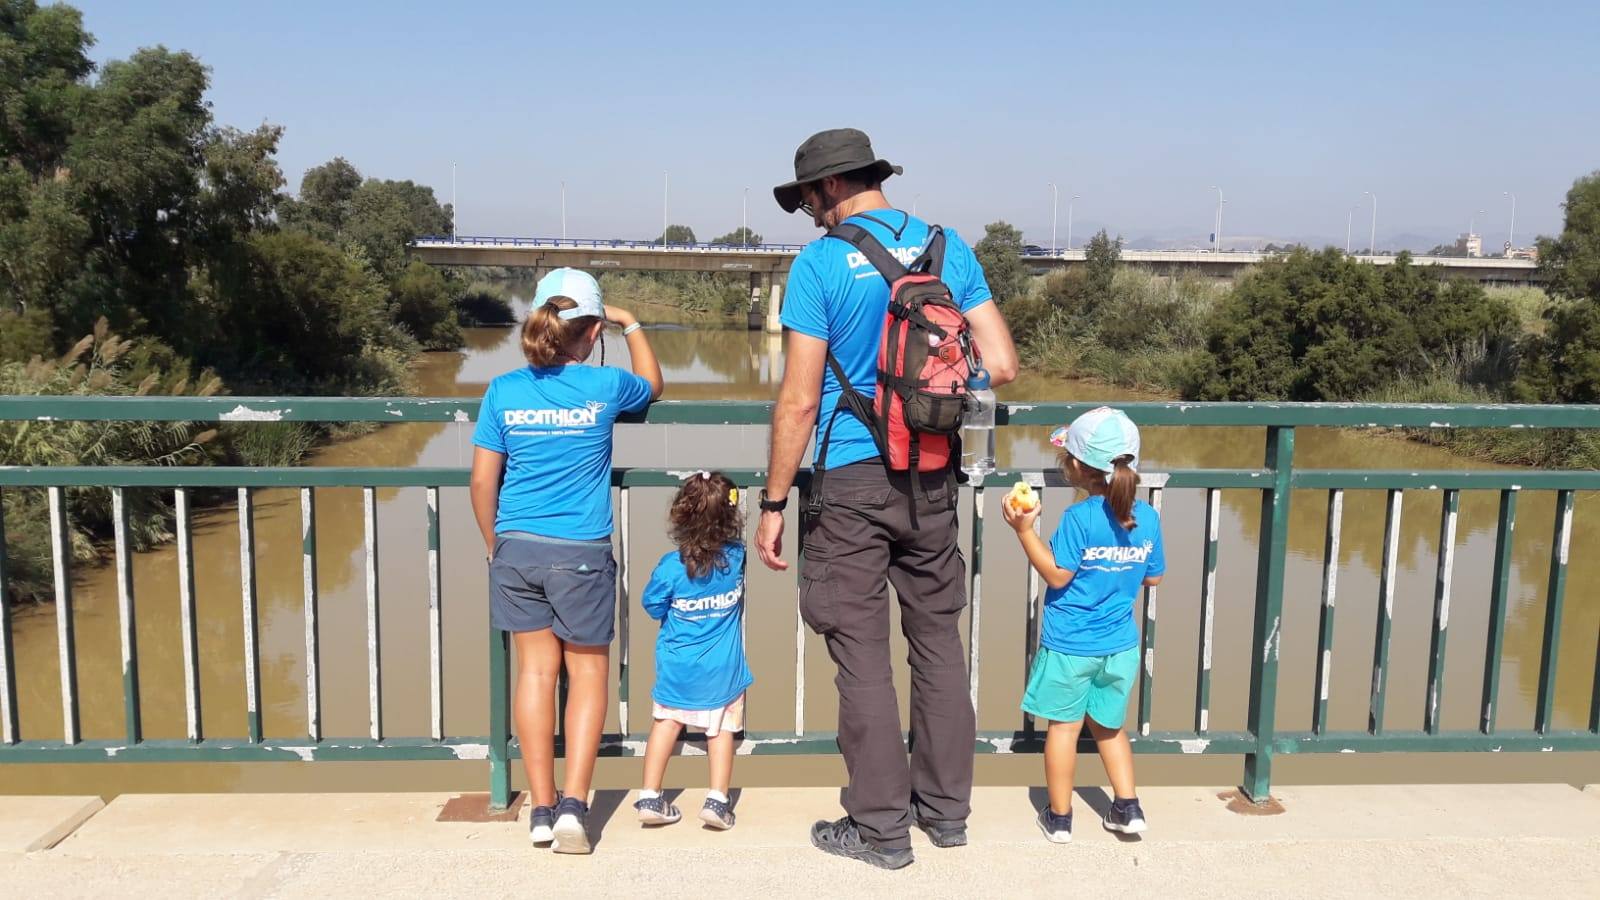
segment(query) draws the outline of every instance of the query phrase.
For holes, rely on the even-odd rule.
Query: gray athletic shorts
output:
[[[616,570],[610,541],[571,541],[515,532],[497,534],[493,557],[489,567],[490,621],[494,628],[512,632],[527,632],[553,628],[556,636],[566,643],[587,646],[609,645],[615,633]]]

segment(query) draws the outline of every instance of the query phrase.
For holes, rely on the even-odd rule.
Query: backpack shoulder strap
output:
[[[825,237],[833,238],[847,242],[858,249],[874,267],[891,285],[908,274],[908,269],[897,259],[866,229],[853,223],[843,222],[826,233]]]
[[[928,273],[936,277],[941,277],[946,247],[946,236],[941,226],[935,225],[930,225],[928,238],[923,251],[911,266],[911,271]]]

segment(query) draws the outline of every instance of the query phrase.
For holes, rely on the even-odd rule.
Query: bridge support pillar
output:
[[[777,278],[772,278],[771,282],[766,313],[765,332],[774,334],[781,333],[782,329],[780,318],[782,286]]]

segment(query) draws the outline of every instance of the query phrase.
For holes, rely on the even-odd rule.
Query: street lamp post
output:
[[[667,246],[668,242],[667,232],[669,227],[668,200],[668,173],[663,171],[663,224],[662,247]]]
[[[1052,233],[1050,249],[1053,256],[1056,252],[1057,228],[1057,218],[1059,198],[1059,188],[1052,182],[1046,184],[1052,191]]]
[[[1375,235],[1376,219],[1378,204],[1378,199],[1375,193],[1368,191],[1364,191],[1363,194],[1372,198],[1372,203],[1371,226],[1369,236],[1369,256],[1375,256]]]
[[[1069,198],[1069,208],[1067,238],[1066,250],[1070,251],[1073,246],[1073,213],[1074,203],[1076,199],[1081,199],[1080,195],[1072,194]]]
[[[452,243],[456,241],[457,235],[457,181],[456,177],[457,165],[453,161],[452,166],[452,210],[451,237]]]
[[[749,246],[749,232],[747,224],[748,186],[743,189],[743,194],[741,208],[741,246]]]
[[[1351,206],[1347,212],[1347,229],[1346,252],[1347,257],[1351,254],[1351,235],[1353,219],[1353,212],[1359,207],[1359,203]]]
[[[1214,241],[1214,252],[1221,253],[1220,247],[1222,235],[1222,208],[1225,201],[1223,195],[1223,191],[1217,186],[1212,186],[1212,189],[1217,191],[1218,195],[1218,203],[1215,217],[1213,237]]]
[[[564,180],[561,183],[561,236],[564,241],[567,237],[566,190],[566,184]]]
[[[1511,218],[1507,241],[1511,249],[1515,249],[1514,233],[1515,223],[1516,199],[1515,194],[1508,191],[1502,194],[1511,199]]]

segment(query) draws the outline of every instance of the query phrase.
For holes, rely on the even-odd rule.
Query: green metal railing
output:
[[[462,468],[360,468],[0,467],[0,490],[46,489],[51,518],[63,727],[60,739],[24,738],[19,727],[10,613],[0,608],[0,762],[486,759],[495,806],[510,800],[510,761],[518,756],[511,733],[508,636],[492,629],[489,635],[489,735],[448,735],[444,730],[439,498],[441,489],[466,486],[469,474]],[[1265,427],[1264,461],[1260,468],[1179,470],[1144,477],[1153,506],[1171,489],[1204,491],[1206,520],[1193,730],[1151,731],[1156,686],[1157,588],[1147,588],[1141,637],[1142,672],[1132,739],[1138,753],[1244,755],[1244,790],[1253,798],[1267,798],[1276,754],[1362,751],[1600,750],[1600,663],[1597,668],[1587,729],[1570,731],[1552,729],[1555,671],[1577,491],[1600,491],[1600,471],[1425,471],[1315,470],[1294,467],[1295,429],[1313,427],[1600,429],[1600,407],[1277,404],[1121,403],[1141,426]],[[427,736],[386,735],[381,704],[376,488],[417,487],[426,489],[430,728]],[[328,486],[363,488],[369,735],[359,738],[325,736],[321,725],[315,492]],[[113,499],[126,735],[121,741],[81,739],[64,488],[109,488]],[[151,740],[142,735],[126,491],[152,489],[174,491],[187,720],[184,740]],[[262,488],[298,488],[301,511],[305,629],[306,727],[303,737],[267,737],[261,722],[253,492]],[[207,737],[200,713],[192,541],[192,491],[217,488],[237,491],[247,733],[244,737]],[[453,399],[62,397],[0,397],[0,421],[391,422],[470,422],[478,402]],[[1344,496],[1350,490],[1384,490],[1388,497],[1367,731],[1329,732],[1328,707]],[[1441,731],[1439,713],[1461,491],[1498,491],[1499,505],[1479,728],[1473,731]],[[1428,664],[1426,711],[1419,730],[1387,729],[1384,716],[1404,492],[1443,492],[1440,546]],[[1524,732],[1497,729],[1494,702],[1498,692],[1518,495],[1528,490],[1555,492],[1556,507],[1534,725]],[[1246,727],[1240,731],[1212,731],[1209,718],[1221,490],[1258,490],[1261,499]],[[1295,489],[1328,492],[1312,729],[1285,733],[1275,727],[1290,504]],[[679,476],[664,469],[618,469],[612,479],[619,492],[619,733],[605,735],[602,754],[641,755],[646,734],[635,730],[629,714],[630,515],[632,490],[676,488]],[[741,751],[760,754],[833,754],[836,734],[807,728],[804,711],[804,627],[796,611],[796,704],[793,730],[746,733]],[[624,421],[649,424],[762,425],[770,421],[767,403],[662,403]],[[970,675],[973,703],[979,698],[985,486],[971,491]],[[979,732],[976,753],[1038,752],[1043,747],[1042,731],[1025,715],[1018,730]],[[999,410],[1000,426],[1059,424],[1094,404],[1010,404]],[[1031,662],[1039,630],[1039,579],[1030,574],[1027,588],[1024,666]],[[1058,473],[1035,471],[997,473],[989,483],[1063,486]],[[745,468],[727,472],[742,487],[764,484],[765,473]],[[0,518],[0,596],[5,592],[4,521]],[[810,480],[803,472],[796,487],[803,494]]]

